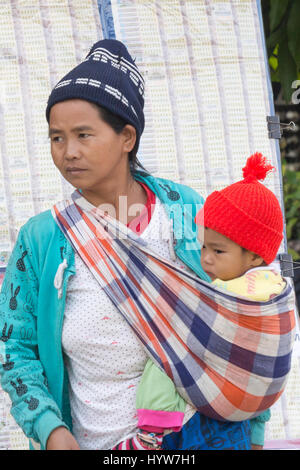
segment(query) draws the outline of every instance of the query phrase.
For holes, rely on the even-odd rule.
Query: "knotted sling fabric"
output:
[[[240,421],[254,417],[270,407],[279,397],[284,389],[290,368],[295,323],[294,310],[294,292],[289,283],[281,294],[266,302],[249,301],[241,297],[230,295],[166,261],[157,258],[140,238],[123,224],[108,216],[92,205],[76,191],[72,195],[72,200],[63,201],[53,207],[52,214],[57,223],[104,290],[143,343],[150,358],[172,379],[183,398],[206,416],[219,420]]]

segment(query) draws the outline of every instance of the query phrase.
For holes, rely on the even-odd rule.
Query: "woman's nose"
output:
[[[65,158],[69,160],[73,160],[74,159],[79,158],[79,150],[78,145],[74,141],[73,139],[69,139],[68,141],[67,139],[65,150]]]

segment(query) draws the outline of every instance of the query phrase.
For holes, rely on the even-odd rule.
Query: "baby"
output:
[[[243,172],[244,179],[208,196],[202,209],[198,213],[194,221],[199,226],[198,237],[201,244],[201,265],[217,288],[256,301],[266,301],[282,292],[286,284],[275,265],[271,265],[275,258],[283,237],[283,218],[280,206],[276,197],[270,190],[260,183],[273,168],[261,154],[257,153],[249,157]],[[179,431],[182,426],[186,409],[186,403],[178,393],[171,379],[149,360],[146,365],[137,393],[138,426],[140,431],[135,437],[117,445],[114,449],[160,449],[165,431]],[[269,415],[268,411],[262,414]]]
[[[201,263],[204,270],[212,280],[214,285],[258,301],[264,301],[281,292],[285,284],[275,267],[271,263],[275,258],[283,236],[283,218],[280,206],[275,195],[258,181],[264,179],[266,175],[273,167],[267,164],[265,158],[260,154],[256,153],[248,159],[243,171],[244,179],[227,187],[221,191],[214,191],[206,200],[203,208],[198,212],[195,221],[199,226],[198,238],[202,244],[201,255]]]

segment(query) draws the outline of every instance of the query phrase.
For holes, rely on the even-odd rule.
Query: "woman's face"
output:
[[[135,131],[133,127],[127,124],[119,135],[108,124],[102,120],[96,107],[87,101],[77,99],[73,99],[55,104],[51,109],[49,121],[49,135],[51,142],[51,152],[54,163],[66,180],[75,187],[81,189],[84,196],[90,196],[98,193],[100,188],[108,189],[117,183],[129,177],[128,153],[133,148],[135,141]]]

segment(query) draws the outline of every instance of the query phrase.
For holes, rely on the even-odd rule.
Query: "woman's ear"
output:
[[[122,133],[124,137],[124,145],[123,147],[124,151],[128,153],[132,151],[135,145],[136,141],[136,130],[132,125],[128,124],[126,124],[123,129],[122,132]]]

